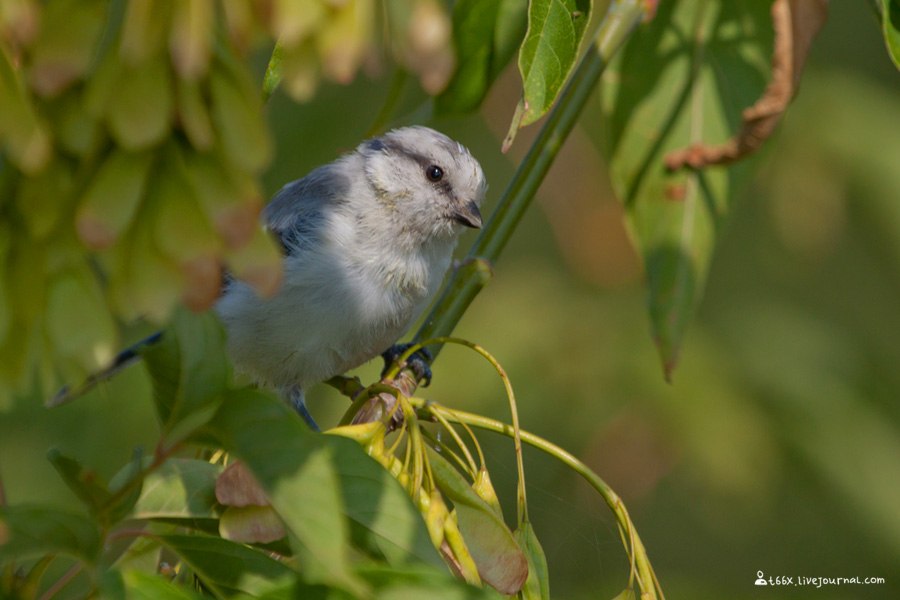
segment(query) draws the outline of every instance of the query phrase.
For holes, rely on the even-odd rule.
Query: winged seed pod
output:
[[[95,0],[58,0],[45,4],[41,19],[40,31],[31,51],[29,74],[29,82],[37,94],[46,97],[55,96],[84,76],[93,59],[96,43],[102,31],[106,12],[106,3]]]
[[[175,81],[176,99],[176,116],[178,123],[195,149],[201,152],[210,150],[215,140],[215,136],[207,107],[199,83],[179,78]]]
[[[23,177],[20,181],[16,196],[16,207],[19,217],[24,223],[27,233],[36,240],[46,241],[49,236],[70,213],[71,206],[74,202],[73,192],[74,188],[74,171],[68,163],[60,160],[53,160],[39,175],[32,177]]]
[[[167,60],[163,55],[158,55],[136,66],[123,65],[115,84],[115,92],[109,98],[106,110],[107,123],[114,138],[124,149],[137,150],[157,144],[165,139],[170,131],[174,114],[174,95],[172,77]]]
[[[26,174],[35,174],[45,167],[52,155],[51,137],[46,125],[36,112],[26,87],[21,76],[21,70],[14,67],[5,52],[0,52],[0,97],[5,101],[0,112],[0,140],[13,164]]]
[[[132,222],[144,195],[149,171],[153,161],[153,155],[148,152],[133,153],[122,150],[115,150],[100,167],[80,201],[75,220],[76,230],[81,240],[88,248],[97,249],[109,248],[116,243]]]
[[[46,332],[55,354],[64,363],[70,363],[77,366],[77,376],[94,371],[109,364],[115,354],[118,338],[115,324],[112,319],[102,291],[92,273],[86,268],[62,273],[53,278],[49,284],[46,314]]]
[[[260,93],[245,71],[226,61],[214,61],[209,76],[212,109],[211,115],[225,154],[231,164],[248,173],[257,173],[269,163],[272,153],[271,141],[262,118],[262,109]]]
[[[171,28],[169,36],[169,49],[173,65],[180,78],[190,81],[195,81],[206,74],[210,63],[211,50],[214,40],[215,6],[212,0],[192,0],[176,2],[173,11]]]
[[[123,60],[128,66],[137,66],[155,55],[159,55],[166,44],[173,6],[173,0],[129,0],[125,13],[120,41],[120,53]]]

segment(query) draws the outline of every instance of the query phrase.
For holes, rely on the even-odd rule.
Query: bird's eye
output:
[[[433,182],[438,182],[443,178],[444,172],[439,166],[435,165],[431,165],[426,168],[425,172],[428,179]]]

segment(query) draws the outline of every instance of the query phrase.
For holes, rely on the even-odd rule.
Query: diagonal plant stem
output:
[[[531,202],[563,143],[576,122],[609,61],[628,38],[635,27],[647,14],[648,4],[645,0],[613,0],[599,27],[593,43],[580,62],[527,154],[521,163],[462,266],[452,275],[441,296],[414,337],[415,342],[450,335],[463,314],[490,277],[491,263],[497,260]],[[431,346],[432,356],[436,357],[442,346]]]

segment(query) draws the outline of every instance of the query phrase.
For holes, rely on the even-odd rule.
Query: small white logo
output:
[[[764,577],[763,571],[759,570],[758,572],[757,570],[757,578],[755,582],[754,581],[754,585],[759,586],[765,586],[769,585],[765,578]]]

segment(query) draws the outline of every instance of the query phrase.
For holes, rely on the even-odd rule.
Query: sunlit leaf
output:
[[[528,28],[520,50],[518,63],[523,83],[523,94],[513,125],[513,129],[533,123],[545,114],[553,104],[574,66],[585,30],[590,19],[592,0],[532,0],[528,8]]]
[[[740,179],[748,174],[747,163],[729,167],[712,167],[699,172],[667,172],[662,160],[668,151],[701,141],[726,140],[741,122],[741,109],[752,104],[764,88],[769,60],[771,33],[767,3],[702,2],[660,3],[658,16],[633,36],[603,87],[606,142],[614,191],[626,207],[629,227],[644,261],[649,291],[649,309],[653,333],[667,378],[674,369],[683,337],[702,293],[716,237]]]

